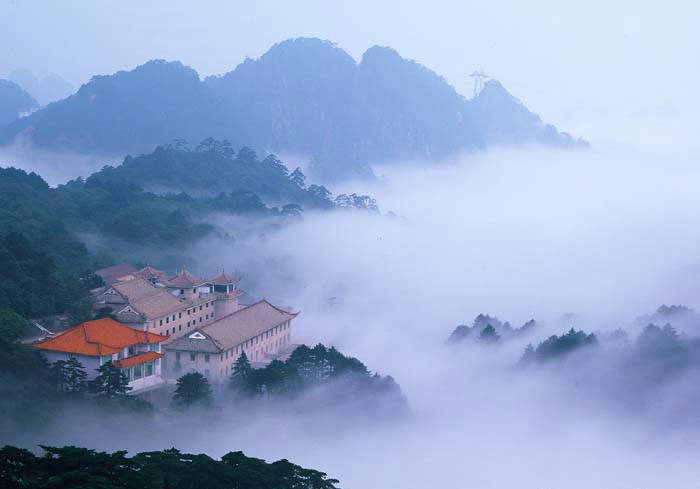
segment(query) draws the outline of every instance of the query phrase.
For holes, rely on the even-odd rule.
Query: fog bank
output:
[[[620,408],[552,371],[518,374],[514,367],[527,341],[535,342],[574,326],[592,331],[626,327],[634,337],[633,319],[665,303],[697,306],[699,234],[695,221],[700,205],[695,183],[698,179],[697,153],[686,147],[660,149],[660,144],[640,148],[618,143],[582,152],[559,152],[538,148],[492,151],[463,157],[456,165],[417,164],[409,168],[392,166],[377,169],[380,181],[361,190],[377,198],[383,211],[393,210],[395,217],[348,212],[309,214],[296,225],[229,243],[204,245],[210,266],[232,259],[239,263],[250,288],[302,311],[296,327],[297,341],[331,343],[383,373],[394,374],[409,399],[414,415],[410,422],[385,430],[339,425],[332,441],[307,430],[280,437],[262,423],[246,428],[245,444],[263,456],[288,456],[330,471],[348,487],[516,487],[521,488],[694,487],[698,420]],[[494,314],[518,326],[533,316],[547,325],[533,337],[494,349],[448,349],[443,342],[457,324],[470,321],[479,313]],[[660,411],[685,402],[696,382],[690,377],[659,393]],[[222,437],[205,448],[228,446]]]

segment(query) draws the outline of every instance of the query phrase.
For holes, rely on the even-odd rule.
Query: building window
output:
[[[181,331],[182,327],[181,323],[179,326],[178,324],[178,331]]]
[[[158,351],[158,344],[156,343],[153,343],[149,344],[149,351]]]
[[[104,364],[112,360],[112,356],[110,355],[104,355],[106,356],[102,356],[101,360],[101,364]]]
[[[137,365],[133,367],[133,378],[135,379],[139,379],[143,377],[143,365]]]
[[[211,318],[215,317],[214,316],[214,312],[212,311],[210,315]]]
[[[178,319],[182,318],[182,312],[179,312],[178,315]]]
[[[160,326],[164,325],[163,324],[163,320],[161,319],[159,323]]]
[[[190,325],[190,321],[187,322],[187,326],[189,329]]]
[[[210,360],[210,354],[206,353],[205,356],[205,362],[207,362],[207,364]]]
[[[194,353],[190,353],[190,361],[194,362],[196,358],[196,354]]]
[[[149,362],[145,364],[145,377],[149,377],[154,375],[155,370],[154,366],[154,362]]]
[[[182,353],[178,351],[177,353],[176,351],[176,362],[180,362],[181,354]]]
[[[180,289],[180,294],[183,295],[184,295],[185,291],[184,293],[184,289]]]
[[[169,318],[166,318],[166,324],[170,323],[169,322]]]
[[[173,313],[172,318],[172,320],[175,321],[175,316]]]
[[[129,348],[128,346],[128,354],[129,356],[133,356],[135,353],[135,348],[134,346],[130,346]]]

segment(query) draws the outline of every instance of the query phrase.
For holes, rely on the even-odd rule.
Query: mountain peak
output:
[[[355,60],[346,52],[331,41],[318,38],[299,37],[299,38],[288,39],[274,45],[261,57],[259,61],[263,62],[271,60],[283,60],[287,63],[302,62],[305,60],[338,60],[355,65]]]

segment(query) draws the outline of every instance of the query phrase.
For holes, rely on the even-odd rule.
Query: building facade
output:
[[[287,348],[291,342],[291,322],[298,314],[279,309],[264,299],[224,316],[207,325],[200,327],[186,335],[168,342],[164,346],[163,373],[166,379],[173,379],[190,372],[198,372],[215,382],[222,382],[230,376],[235,362],[244,351],[254,366],[263,366]]]
[[[52,363],[61,360],[66,361],[75,357],[85,369],[89,380],[94,379],[98,374],[99,367],[111,361],[116,367],[121,368],[129,379],[130,393],[135,393],[158,386],[163,383],[161,372],[161,360],[163,356],[161,346],[169,337],[145,331],[139,331],[109,318],[104,318],[83,323],[48,339],[35,343],[33,346],[41,351],[48,361]]]

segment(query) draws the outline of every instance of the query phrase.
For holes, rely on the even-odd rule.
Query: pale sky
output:
[[[373,44],[387,45],[441,74],[464,95],[472,94],[468,73],[479,68],[499,79],[510,91],[547,120],[568,127],[584,114],[599,116],[650,116],[700,112],[700,101],[694,92],[700,84],[700,35],[696,26],[700,10],[697,2],[678,0],[609,1],[513,0],[466,1],[414,0],[394,1],[358,0],[348,1],[318,0],[160,1],[0,0],[0,77],[17,68],[27,68],[40,76],[55,71],[77,86],[93,76],[131,68],[152,58],[177,59],[195,68],[202,76],[230,71],[246,57],[260,57],[272,44],[291,37],[312,36],[332,40],[357,59]]]

